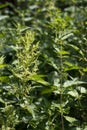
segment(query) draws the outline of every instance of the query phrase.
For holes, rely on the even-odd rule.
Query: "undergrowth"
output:
[[[86,49],[87,45],[87,38],[86,34],[87,30],[87,21],[86,17],[87,9],[79,6],[82,5],[77,0],[69,2],[65,0],[60,2],[57,0],[55,2],[52,0],[47,0],[44,2],[39,0],[31,1],[27,0],[25,8],[22,7],[23,1],[18,1],[18,6],[15,10],[13,5],[13,10],[9,10],[8,6],[2,4],[0,7],[1,8],[0,17],[0,27],[1,25],[0,34],[0,129],[3,130],[87,130],[87,87],[86,89],[87,81],[87,66],[86,68],[87,60],[87,54]],[[62,2],[64,4],[62,7]],[[29,3],[29,7],[27,6]]]

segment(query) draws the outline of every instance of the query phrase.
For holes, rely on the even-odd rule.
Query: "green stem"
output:
[[[60,100],[61,112],[61,118],[62,130],[64,130],[64,125],[63,112],[63,108],[62,103],[63,99],[63,95],[62,91],[63,87],[62,83],[63,81],[62,82],[63,78],[63,57],[61,52],[60,56],[60,60],[61,64],[60,65],[61,69],[60,72],[61,70],[60,81],[60,85],[61,83],[60,88],[60,92],[61,90],[60,96]],[[62,52],[62,40],[61,42],[61,48],[60,48]]]

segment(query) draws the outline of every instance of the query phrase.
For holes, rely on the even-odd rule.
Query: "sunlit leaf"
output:
[[[34,119],[35,119],[35,118],[34,106],[33,105],[25,104],[20,104],[21,107],[26,110],[31,114]]]
[[[5,103],[3,99],[1,98],[0,97],[0,102],[3,103]]]
[[[66,116],[63,117],[69,122],[72,123],[77,121],[78,120],[72,117]]]
[[[8,82],[9,81],[9,77],[7,76],[0,76],[0,81],[3,82]]]
[[[79,88],[78,86],[78,91],[79,89],[80,93],[85,94],[87,93],[87,91],[85,87],[80,86]]]
[[[4,64],[0,64],[0,69],[6,67],[8,65]]]
[[[67,52],[69,51],[59,50],[54,51],[58,54],[63,55],[69,55],[71,53]]]
[[[75,45],[71,44],[68,44],[68,46],[72,47],[72,48],[78,52],[78,53],[84,57],[84,53],[83,52],[80,48]]]
[[[73,65],[73,64],[67,61],[65,61],[64,64],[70,67],[74,66]]]
[[[84,70],[82,71],[87,72],[87,67],[82,69]]]
[[[10,16],[0,16],[0,21],[4,19],[6,19]]]
[[[80,81],[76,78],[72,79],[74,80],[69,80],[65,81],[65,84],[64,82],[63,87],[69,87],[74,85],[78,85],[86,83],[82,81]]]
[[[70,37],[71,36],[73,36],[73,33],[69,33],[71,34],[68,34],[62,37],[61,39],[64,40]]]
[[[67,94],[71,95],[73,97],[77,98],[79,95],[77,91],[76,90],[72,90],[73,91],[69,91]]]
[[[42,75],[31,75],[33,76],[29,77],[29,79],[37,82],[43,84],[41,85],[49,86],[50,84],[41,77],[45,77]]]

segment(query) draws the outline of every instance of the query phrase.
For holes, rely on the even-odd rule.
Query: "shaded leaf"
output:
[[[49,88],[43,89],[41,92],[41,94],[48,94],[53,92],[58,89],[56,88],[58,87],[52,86]]]

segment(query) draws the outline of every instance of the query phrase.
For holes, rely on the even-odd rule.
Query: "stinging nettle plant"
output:
[[[68,115],[70,111],[69,110],[71,109],[70,104],[69,97],[73,104],[75,98],[76,102],[77,100],[78,107],[80,103],[80,96],[82,95],[79,95],[77,87],[78,89],[80,85],[85,83],[86,82],[79,81],[79,78],[74,76],[75,77],[70,76],[68,72],[69,71],[75,67],[77,66],[79,71],[80,67],[78,65],[72,64],[72,63],[74,56],[73,54],[70,61],[70,56],[71,50],[68,49],[69,44],[67,39],[70,37],[74,36],[73,34],[73,30],[69,27],[67,19],[66,21],[66,16],[64,19],[62,16],[63,14],[58,10],[57,10],[51,13],[51,21],[49,23],[49,27],[51,30],[51,35],[53,35],[53,46],[54,52],[56,55],[54,61],[49,60],[48,63],[56,70],[57,78],[58,78],[56,83],[55,82],[54,86],[56,85],[56,89],[55,91],[55,86],[50,92],[52,92],[56,95],[57,94],[59,96],[60,94],[60,98],[59,98],[58,99],[58,103],[53,102],[52,108],[53,110],[53,105],[55,110],[55,108],[59,109],[57,114],[60,113],[61,117],[61,123],[58,123],[62,125],[59,127],[63,130],[67,129],[66,128],[66,121],[67,121],[73,126],[75,125],[73,124],[79,121],[76,118],[69,115]],[[69,64],[70,64],[72,68],[70,68]],[[46,90],[45,91],[47,94]],[[55,79],[53,80],[55,81]],[[49,93],[49,91],[47,92]],[[68,87],[65,87],[66,86]]]
[[[38,51],[39,47],[39,42],[35,43],[35,33],[32,31],[26,31],[25,34],[20,34],[20,25],[18,25],[18,27],[17,31],[18,35],[15,47],[16,51],[16,58],[13,62],[11,68],[12,66],[11,70],[13,75],[14,76],[10,78],[13,79],[14,77],[18,79],[19,83],[19,86],[18,87],[22,86],[20,87],[22,87],[21,90],[22,92],[24,89],[24,95],[25,95],[28,90],[28,92],[29,94],[29,90],[26,89],[30,89],[28,82],[30,80],[32,80],[32,76],[37,74],[38,66],[39,61],[38,63],[39,49]]]
[[[1,102],[2,100],[4,105],[1,109],[1,113],[0,114],[1,116],[3,112],[3,115],[1,119],[0,117],[2,130],[11,130],[15,129],[16,125],[21,123],[22,121],[22,124],[26,124],[33,125],[33,120],[35,120],[35,110],[36,108],[32,101],[33,101],[33,95],[31,95],[32,88],[33,86],[32,84],[35,82],[33,76],[37,76],[38,66],[39,63],[38,58],[40,52],[39,49],[39,42],[36,42],[35,39],[35,32],[31,30],[29,31],[28,29],[27,31],[22,33],[20,25],[19,24],[16,30],[15,41],[14,45],[15,57],[15,58],[13,62],[7,66],[8,70],[10,71],[9,78],[8,82],[6,82],[5,86],[7,93],[5,91],[2,86],[2,96],[4,93],[4,97],[5,98],[1,97]],[[1,68],[2,67],[6,66],[4,64],[0,64]],[[2,63],[3,58],[1,58],[0,60]],[[3,80],[5,80],[5,77],[3,77]],[[0,78],[1,80],[1,76]]]

